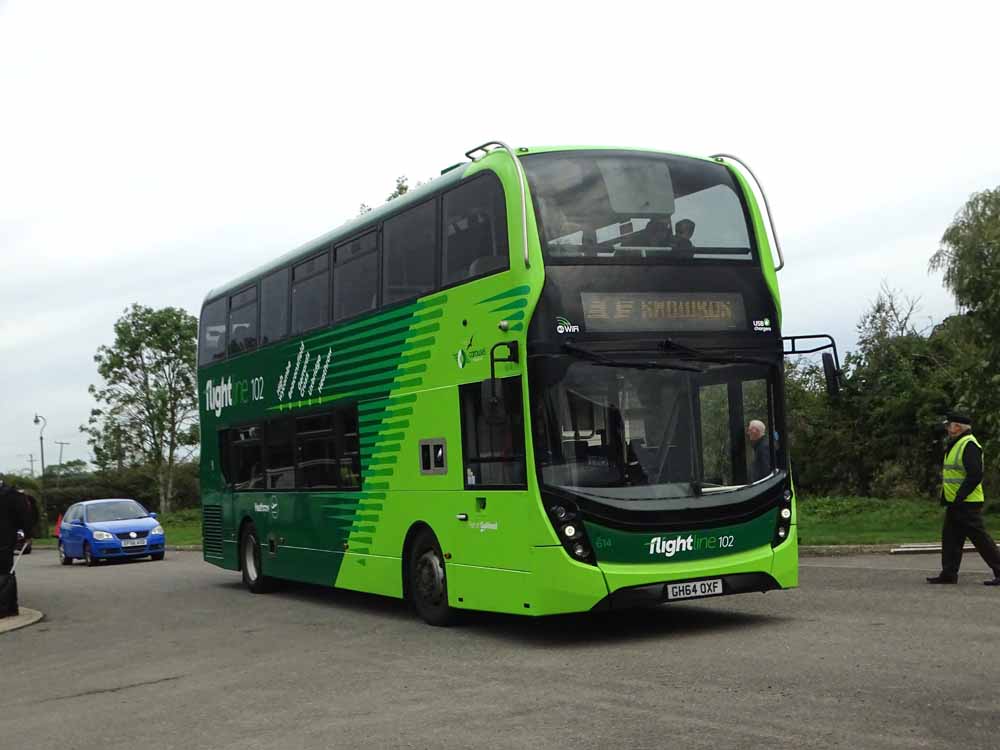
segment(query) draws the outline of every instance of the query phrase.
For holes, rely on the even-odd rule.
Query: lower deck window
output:
[[[463,385],[459,389],[462,429],[465,488],[482,485],[519,487],[525,485],[526,479],[524,437],[524,426],[520,376],[494,380],[489,380]]]

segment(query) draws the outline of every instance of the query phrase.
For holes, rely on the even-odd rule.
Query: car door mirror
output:
[[[156,512],[150,512],[149,515],[149,517],[155,519],[158,517]]]
[[[71,524],[77,526],[83,526],[84,524],[83,520],[81,519],[75,519],[71,521]]]

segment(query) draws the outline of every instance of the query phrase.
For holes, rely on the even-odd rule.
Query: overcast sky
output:
[[[128,304],[182,307],[196,314],[207,290],[354,217],[360,203],[380,204],[401,174],[415,181],[430,178],[484,140],[501,139],[513,145],[586,144],[637,146],[689,154],[736,153],[750,164],[768,191],[788,266],[781,273],[785,334],[834,333],[843,350],[854,347],[854,327],[883,282],[921,300],[920,322],[930,325],[954,311],[952,299],[926,267],[943,231],[972,192],[1000,185],[996,44],[1000,5],[984,3],[882,4],[740,3],[409,3],[185,2],[0,0],[0,470],[21,470],[39,450],[35,411],[46,417],[46,463],[58,461],[59,441],[68,441],[63,460],[91,457],[80,427],[93,405],[86,386],[99,382],[92,357],[99,345],[112,342],[112,325]]]

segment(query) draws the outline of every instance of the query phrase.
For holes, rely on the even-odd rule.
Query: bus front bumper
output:
[[[668,596],[669,583],[650,584],[621,588],[607,595],[592,608],[591,612],[599,612],[656,605],[671,601]],[[721,580],[721,592],[695,596],[686,596],[681,602],[724,595],[754,592],[764,592],[781,588],[777,581],[767,573],[753,572],[714,576],[708,579],[691,579],[684,582],[698,583],[704,581]]]

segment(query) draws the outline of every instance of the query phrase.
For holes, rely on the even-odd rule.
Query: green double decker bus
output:
[[[786,453],[780,301],[772,245],[781,260],[763,193],[749,169],[735,157],[694,158],[643,150],[592,148],[517,148],[494,141],[467,152],[468,160],[444,171],[440,177],[209,293],[200,312],[199,365],[204,560],[241,574],[251,592],[265,592],[282,578],[407,599],[427,622],[444,625],[461,609],[536,615],[589,611],[797,586],[796,512]]]

